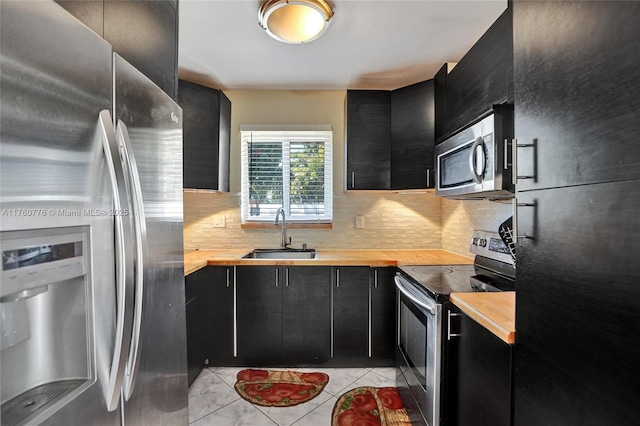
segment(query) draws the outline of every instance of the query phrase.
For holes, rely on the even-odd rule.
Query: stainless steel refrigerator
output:
[[[2,425],[40,424],[177,425],[188,424],[187,375],[182,232],[182,110],[170,97],[123,59],[112,52],[111,46],[52,1],[1,1],[0,6],[0,249],[2,256],[0,307],[2,324],[0,389]]]

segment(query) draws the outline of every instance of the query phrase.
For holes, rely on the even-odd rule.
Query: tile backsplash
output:
[[[334,221],[331,229],[288,229],[288,235],[292,237],[293,247],[300,247],[304,242],[310,247],[321,249],[442,249],[470,257],[468,250],[470,232],[474,229],[496,230],[500,223],[511,215],[511,204],[485,201],[453,201],[440,198],[431,193],[399,193],[388,191],[351,191],[334,195]],[[280,240],[280,228],[274,225],[272,229],[241,228],[239,194],[228,193],[202,192],[184,191],[184,250],[237,248],[278,247]],[[363,229],[356,228],[356,216],[364,216],[365,225]],[[213,227],[216,222],[225,227]]]

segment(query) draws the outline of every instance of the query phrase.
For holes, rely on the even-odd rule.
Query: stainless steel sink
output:
[[[251,252],[243,256],[242,258],[249,259],[314,259],[316,256],[316,249],[291,249],[287,248],[285,249],[255,249]]]

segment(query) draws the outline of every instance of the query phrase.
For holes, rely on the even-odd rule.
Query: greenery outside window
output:
[[[290,126],[274,128],[267,126],[241,126],[241,153],[242,181],[241,204],[242,222],[273,221],[280,206],[284,208],[288,222],[332,223],[332,134],[330,126]]]

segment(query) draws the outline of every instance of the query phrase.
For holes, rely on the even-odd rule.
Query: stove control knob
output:
[[[486,247],[487,242],[486,239],[481,239],[479,244],[480,244],[481,247]]]

